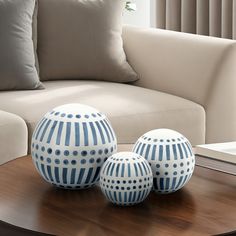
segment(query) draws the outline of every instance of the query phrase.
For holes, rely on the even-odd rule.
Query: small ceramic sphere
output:
[[[38,171],[47,182],[62,188],[75,189],[86,188],[91,186],[98,182],[101,168],[105,160],[110,156],[117,151],[117,142],[115,134],[106,116],[90,106],[79,104],[69,104],[57,107],[47,113],[38,124],[33,134],[31,148],[33,161]]]
[[[137,204],[145,200],[148,195],[152,189],[153,179],[152,171],[148,163],[144,158],[137,154],[130,152],[122,152],[115,154],[108,158],[101,170],[100,185],[102,191],[108,200],[115,204],[123,206],[132,205]]]
[[[134,152],[142,156],[148,161],[151,166],[153,174],[153,190],[157,193],[165,194],[177,191],[181,188],[188,182],[192,175],[194,170],[195,162],[195,157],[190,143],[186,137],[179,133],[173,130],[167,129],[157,129],[146,133],[138,139],[136,143],[133,148],[133,152]]]

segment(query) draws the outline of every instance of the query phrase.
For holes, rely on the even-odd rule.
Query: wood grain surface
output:
[[[147,199],[141,204],[131,207],[117,207],[108,202],[102,194],[98,187],[94,187],[90,189],[77,191],[57,189],[44,181],[39,175],[33,165],[31,157],[27,156],[0,166],[0,220],[11,225],[38,232],[56,235],[69,236],[103,236],[112,235],[136,236],[143,235],[147,236],[160,235],[214,235],[236,230],[236,177],[215,171],[210,170],[200,167],[196,167],[193,177],[187,185],[181,190],[169,195],[158,195],[151,193]]]

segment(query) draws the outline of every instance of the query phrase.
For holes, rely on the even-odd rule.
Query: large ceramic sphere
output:
[[[152,188],[153,180],[152,171],[148,163],[144,158],[139,155],[135,153],[129,152],[120,152],[109,157],[102,168],[101,172],[100,185],[102,191],[108,200],[115,204],[124,206],[129,205],[133,205],[142,202],[147,197],[150,192]]]
[[[153,183],[153,188],[155,192],[160,193],[169,193],[177,191],[181,188],[188,182],[191,177],[194,170],[195,163],[195,159],[190,142],[181,134],[173,130],[167,129],[157,129],[146,133],[140,137],[134,146],[133,151],[134,152],[144,157],[148,161],[151,166],[153,173],[154,178]]]
[[[106,116],[90,106],[79,104],[68,104],[66,105],[60,106],[47,113],[38,124],[32,136],[32,158],[37,169],[45,180],[59,187],[66,188],[85,188],[94,185],[99,179],[100,170],[105,160],[117,151],[117,141],[113,130]]]

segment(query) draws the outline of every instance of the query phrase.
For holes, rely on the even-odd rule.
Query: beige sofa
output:
[[[229,141],[236,139],[236,95],[235,91],[236,85],[236,53],[234,41],[154,29],[142,29],[129,26],[125,26],[123,32],[124,47],[129,62],[140,77],[139,81],[133,84],[124,84],[96,81],[76,80],[52,81],[44,82],[46,90],[18,91],[12,91],[0,92],[0,109],[10,113],[0,112],[0,164],[20,156],[27,154],[32,133],[37,123],[46,112],[56,106],[68,103],[82,103],[93,106],[107,115],[110,120],[117,135],[119,143],[134,143],[138,137],[149,130],[164,127],[176,130],[184,134],[193,145],[205,143]]]

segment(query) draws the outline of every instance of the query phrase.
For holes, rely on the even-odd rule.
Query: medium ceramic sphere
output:
[[[148,163],[144,158],[139,155],[135,153],[129,152],[120,152],[109,157],[102,168],[101,172],[100,185],[102,191],[108,200],[115,204],[124,206],[137,204],[145,200],[152,188],[153,180],[152,171]]]
[[[37,169],[45,180],[59,187],[66,188],[71,188],[75,189],[86,188],[91,186],[98,182],[101,168],[105,160],[117,151],[117,142],[115,134],[106,116],[90,106],[79,104],[68,104],[66,105],[60,106],[47,113],[38,124],[32,136],[32,158]]]
[[[186,137],[179,133],[173,130],[167,129],[157,129],[146,133],[140,137],[134,146],[133,151],[134,152],[144,157],[148,161],[151,166],[153,174],[153,188],[155,192],[160,193],[169,193],[177,191],[181,188],[188,182],[191,177],[194,170],[195,162],[195,157],[190,143]]]

